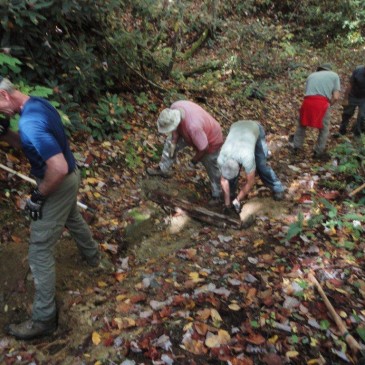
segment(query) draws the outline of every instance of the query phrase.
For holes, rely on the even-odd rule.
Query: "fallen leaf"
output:
[[[128,328],[136,326],[136,323],[134,319],[126,317],[121,318],[117,317],[118,318],[114,318],[113,320],[116,324],[117,325],[119,330]]]
[[[92,341],[94,345],[98,345],[101,341],[101,338],[99,334],[95,331],[92,334]]]
[[[258,345],[262,345],[266,341],[264,337],[262,335],[258,334],[251,334],[250,336],[246,338],[247,341],[253,344]]]
[[[229,308],[230,309],[234,311],[239,311],[241,309],[239,305],[235,303],[233,303],[228,306]]]
[[[205,340],[205,345],[210,348],[218,347],[228,344],[231,339],[231,338],[228,332],[224,330],[219,330],[217,335],[211,334],[213,333],[208,332],[206,342]]]
[[[210,314],[213,321],[214,322],[221,322],[222,320],[222,319],[217,310],[215,309],[211,309]]]
[[[126,278],[127,274],[128,273],[114,273],[114,275],[115,279],[119,282],[123,281]]]
[[[208,325],[204,324],[206,323],[199,322],[195,322],[194,325],[194,327],[198,334],[201,335],[205,336],[208,330]]]
[[[293,358],[298,356],[300,354],[296,351],[288,351],[287,353],[286,351],[286,356],[289,358]]]
[[[272,353],[269,353],[264,356],[262,360],[266,365],[282,365],[283,363],[280,356],[276,354]]]

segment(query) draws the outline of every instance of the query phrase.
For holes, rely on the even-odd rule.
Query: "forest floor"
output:
[[[354,361],[352,355],[307,276],[310,269],[327,282],[326,292],[351,329],[355,328],[351,316],[355,313],[362,318],[364,302],[361,289],[364,261],[362,256],[355,257],[345,249],[334,247],[320,234],[309,239],[304,236],[293,241],[284,240],[289,226],[296,221],[298,213],[309,214],[312,208],[311,199],[312,195],[332,196],[317,185],[320,176],[332,177],[324,164],[304,156],[293,156],[287,146],[288,136],[284,130],[279,136],[267,135],[272,154],[269,161],[287,188],[285,201],[275,202],[259,180],[245,207],[256,214],[256,223],[246,230],[214,228],[157,205],[148,198],[156,189],[175,198],[183,198],[205,207],[209,196],[208,182],[202,169],[189,170],[184,156],[177,164],[175,177],[170,179],[152,178],[143,173],[139,177],[120,174],[125,183],[115,180],[119,170],[97,168],[104,173],[96,178],[87,178],[80,195],[99,197],[96,218],[86,214],[94,233],[116,268],[113,273],[95,271],[82,262],[75,246],[66,231],[55,252],[57,266],[57,298],[59,310],[59,327],[55,334],[47,338],[26,342],[14,340],[3,331],[0,341],[1,363],[8,364],[266,364],[340,364]],[[2,228],[0,300],[1,307],[0,328],[5,329],[6,323],[24,320],[31,312],[33,285],[27,262],[28,222],[15,206],[5,209],[2,202],[1,219],[7,226]],[[13,177],[13,193],[25,190],[18,177]],[[309,133],[305,153],[309,155],[316,135]],[[136,210],[143,219],[136,219]],[[363,242],[357,250],[364,250]]]
[[[288,232],[301,216],[307,218],[318,213],[313,211],[315,201],[325,197],[332,215],[338,214],[342,203],[351,211],[352,207],[345,190],[324,189],[322,180],[336,182],[338,178],[331,168],[337,162],[334,156],[327,164],[312,159],[312,150],[316,137],[315,130],[308,133],[303,153],[295,157],[287,147],[289,134],[294,132],[298,110],[303,94],[304,84],[294,85],[286,75],[277,81],[281,87],[267,92],[266,101],[243,98],[243,104],[230,98],[229,91],[202,90],[203,98],[197,99],[198,92],[186,92],[185,97],[197,101],[219,121],[226,134],[231,123],[239,119],[257,119],[264,125],[271,154],[269,162],[285,186],[286,194],[284,201],[276,202],[258,178],[254,189],[244,207],[256,215],[255,223],[247,229],[219,228],[189,218],[180,211],[157,205],[151,197],[155,190],[206,207],[209,199],[209,184],[202,166],[192,171],[188,166],[188,153],[181,153],[171,179],[152,178],[146,175],[145,168],[158,161],[163,139],[156,131],[157,112],[145,111],[143,106],[136,106],[136,118],[130,122],[132,128],[121,141],[95,141],[88,136],[73,136],[72,147],[82,164],[83,180],[79,198],[94,209],[95,213],[83,212],[97,240],[114,265],[113,273],[91,269],[82,261],[69,234],[65,231],[55,251],[57,275],[57,300],[59,312],[59,328],[52,336],[32,341],[18,341],[6,335],[5,326],[10,323],[24,320],[31,314],[33,284],[27,261],[29,222],[21,212],[29,185],[15,176],[0,170],[0,276],[0,364],[124,365],[143,364],[165,365],[178,364],[278,365],[283,364],[341,364],[356,363],[356,356],[346,343],[315,288],[308,278],[308,273],[314,272],[332,303],[352,334],[360,341],[365,322],[364,240],[345,226],[319,224],[315,230],[303,224],[289,240]],[[5,148],[4,163],[24,174],[29,174],[29,166],[21,154]],[[331,134],[337,131],[340,120],[341,108],[335,105],[332,116],[332,127],[328,145],[330,149],[347,139],[334,139]],[[351,65],[340,59],[342,53],[332,49],[343,83],[347,79]],[[310,53],[301,62],[311,61],[305,72],[309,74],[321,60]],[[214,59],[212,48],[200,52],[200,59]],[[158,111],[167,106],[160,100],[155,101]]]

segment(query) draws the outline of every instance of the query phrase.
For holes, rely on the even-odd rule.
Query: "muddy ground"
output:
[[[96,359],[105,359],[113,352],[119,352],[113,347],[92,346],[91,333],[102,326],[108,326],[108,318],[112,315],[115,305],[115,298],[119,295],[131,295],[136,292],[136,288],[146,275],[153,273],[154,261],[160,270],[166,257],[185,247],[193,247],[197,236],[201,235],[202,230],[212,235],[237,236],[237,230],[229,229],[222,231],[158,206],[150,200],[149,196],[156,188],[172,196],[187,199],[194,203],[205,205],[209,197],[209,188],[203,173],[197,174],[193,171],[188,171],[178,178],[168,180],[143,176],[138,187],[140,202],[135,207],[145,218],[137,225],[128,226],[123,233],[125,246],[118,250],[118,253],[108,254],[115,267],[115,272],[122,272],[126,265],[134,266],[131,274],[121,282],[116,279],[116,275],[90,269],[81,259],[73,242],[66,231],[56,248],[57,286],[57,300],[59,311],[59,328],[53,336],[24,343],[7,336],[5,330],[6,324],[26,319],[31,312],[33,285],[27,262],[28,220],[14,207],[8,205],[4,198],[1,202],[2,239],[0,259],[0,344],[2,363],[8,358],[18,359],[8,363],[25,364],[31,363],[25,353],[30,353],[36,364],[94,364]],[[271,160],[274,168],[288,189],[286,199],[280,203],[272,200],[270,192],[259,181],[255,191],[245,205],[242,211],[256,216],[255,224],[239,234],[243,242],[252,242],[263,237],[262,227],[267,221],[289,224],[294,220],[297,206],[292,202],[296,192],[294,177],[298,176],[298,172],[286,168],[287,164],[279,160]],[[138,328],[124,335],[132,339],[141,333]],[[97,220],[91,226],[95,235],[100,236]],[[273,147],[273,151],[284,148],[280,139]],[[112,189],[110,198],[114,199],[118,194],[118,190]],[[121,352],[118,358],[124,358]]]

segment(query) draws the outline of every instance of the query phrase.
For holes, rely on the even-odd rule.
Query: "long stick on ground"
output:
[[[363,184],[357,188],[353,190],[353,191],[349,193],[350,198],[351,197],[359,192],[365,188],[365,183]]]
[[[19,177],[24,180],[34,185],[37,185],[36,181],[33,179],[27,176],[12,169],[0,163],[0,168]],[[88,206],[78,201],[77,204],[80,208],[87,210],[91,210]]]
[[[314,283],[324,302],[332,317],[341,333],[342,336],[344,336],[345,340],[349,346],[353,351],[355,353],[362,350],[362,348],[356,339],[351,335],[349,333],[346,326],[339,315],[338,315],[322,288],[320,284],[316,278],[313,274],[309,273],[308,276],[309,280]]]

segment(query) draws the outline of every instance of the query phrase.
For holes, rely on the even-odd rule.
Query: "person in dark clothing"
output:
[[[350,78],[350,81],[345,93],[345,103],[343,106],[342,121],[339,130],[339,134],[344,135],[346,134],[348,125],[355,112],[356,108],[358,108],[357,120],[352,129],[353,134],[356,136],[360,136],[360,134],[365,132],[365,66],[358,66],[353,72]]]

